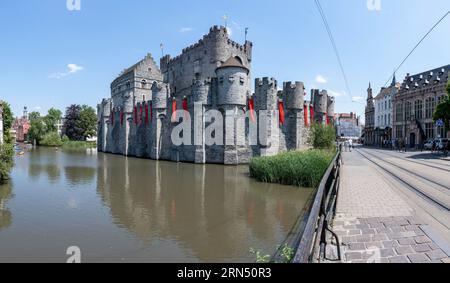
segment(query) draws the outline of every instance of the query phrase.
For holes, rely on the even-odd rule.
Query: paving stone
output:
[[[350,230],[349,232],[348,230],[348,235],[361,235],[361,230]]]
[[[357,240],[355,236],[345,236],[343,237],[339,237],[341,240],[342,244],[347,244],[352,242],[356,242]]]
[[[349,252],[345,254],[347,261],[360,260],[362,260],[362,253],[360,252]]]
[[[386,248],[394,248],[399,246],[399,243],[397,241],[393,240],[394,241],[383,241],[383,247]]]
[[[427,252],[426,255],[432,260],[440,260],[445,258],[448,256],[441,250],[433,250],[435,251]]]
[[[364,243],[350,243],[348,246],[349,250],[365,250],[365,246]]]
[[[410,217],[405,217],[406,220],[412,225],[419,225],[423,224],[422,221],[418,220],[416,217],[408,216]]]
[[[392,230],[389,228],[378,228],[376,229],[377,233],[381,234],[382,233],[386,234],[391,233],[392,233]]]
[[[445,263],[449,263],[450,265],[450,258],[447,257],[447,258],[442,259],[442,262]]]
[[[359,242],[370,242],[371,240],[371,236],[369,235],[363,235],[359,236],[356,236],[356,241]]]
[[[381,249],[380,251],[381,257],[391,257],[396,256],[394,249],[390,248],[386,249]]]
[[[346,230],[335,230],[334,233],[335,231],[336,235],[340,236],[344,236],[348,235],[348,231]]]
[[[369,227],[373,229],[380,229],[385,228],[384,224],[380,223],[369,223]]]
[[[415,240],[412,238],[401,238],[403,239],[398,239],[399,246],[400,245],[412,245],[416,244]]]
[[[357,225],[344,225],[343,228],[345,230],[353,230],[357,229],[356,226]]]
[[[405,230],[408,231],[416,231],[417,229],[421,229],[416,225],[407,225],[409,226],[404,226]]]
[[[396,256],[394,257],[390,257],[389,260],[390,263],[410,263],[410,262],[406,256]]]
[[[411,255],[407,255],[407,256],[412,263],[425,263],[430,262],[430,259],[424,254],[409,254]]]
[[[358,229],[362,229],[360,230],[365,229],[369,229],[369,227],[370,229],[369,224],[358,224],[360,225],[356,225],[357,230]]]
[[[379,241],[387,241],[388,239],[388,237],[384,234],[377,234],[372,236],[372,241],[376,242]]]
[[[400,227],[391,227],[392,232],[396,233],[405,232],[405,229],[404,228],[399,226]]]
[[[414,245],[412,246],[415,251],[419,253],[430,252],[428,251],[434,250],[427,244],[421,244],[419,245]]]
[[[383,249],[384,247],[382,243],[383,242],[367,242],[369,243],[365,243],[365,245],[366,249],[370,249],[376,247],[374,248]]]
[[[361,231],[362,235],[372,235],[376,234],[376,230],[374,229],[370,229],[370,228],[368,229],[362,229]]]
[[[415,237],[414,239],[416,242],[418,244],[431,243],[431,241],[428,237],[424,236],[417,236],[419,237]]]
[[[345,224],[345,222],[343,221],[334,221],[333,226],[333,227],[340,226],[344,226]]]
[[[414,250],[410,247],[412,246],[403,246],[395,248],[395,252],[396,251],[398,255],[405,255],[414,253]]]
[[[431,250],[438,250],[441,248],[439,246],[434,243],[431,243],[429,244],[428,245]]]

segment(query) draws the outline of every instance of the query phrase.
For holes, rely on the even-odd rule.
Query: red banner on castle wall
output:
[[[146,103],[145,106],[145,125],[147,126],[149,122],[149,110],[148,103]]]
[[[279,101],[278,105],[279,111],[279,115],[280,125],[284,125],[285,121],[285,114],[283,101]]]
[[[177,102],[175,98],[172,101],[172,118],[171,116],[172,122],[176,122],[176,117],[177,119],[176,115],[177,107]]]
[[[307,127],[309,126],[308,115],[308,109],[307,105],[304,105],[304,118],[305,126]]]
[[[254,110],[254,98],[252,97],[250,97],[248,101],[248,106],[250,113],[250,118],[253,123],[257,121],[256,120]]]
[[[124,114],[122,110],[120,113],[120,125],[123,126],[123,124]]]
[[[186,112],[190,112],[188,110],[188,101],[186,97],[184,99],[183,97],[182,105],[184,112],[185,110],[184,115],[184,116],[186,120],[188,116]]]
[[[314,111],[314,107],[312,106],[310,106],[310,120],[312,124],[315,120]]]

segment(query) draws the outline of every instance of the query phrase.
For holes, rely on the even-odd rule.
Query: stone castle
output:
[[[312,121],[323,123],[333,123],[334,111],[334,99],[328,96],[326,91],[311,90],[312,102],[305,101],[305,88],[303,82],[286,82],[279,90],[277,81],[271,78],[255,79],[254,95],[251,88],[252,43],[248,40],[242,45],[231,40],[225,27],[214,26],[198,43],[182,50],[182,54],[174,58],[168,55],[161,58],[159,68],[150,54],[133,66],[123,71],[111,84],[111,98],[103,100],[98,106],[98,151],[159,160],[199,163],[211,163],[233,165],[248,163],[253,156],[267,156],[274,155],[282,151],[299,149],[307,147],[308,128]],[[189,130],[184,130],[182,136],[192,142],[174,145],[172,136],[173,130],[180,126],[181,122],[190,124]],[[215,122],[222,122],[223,133],[209,132],[208,127]],[[223,118],[223,122],[208,116],[211,111],[219,112]],[[207,137],[222,141],[211,144],[205,141]],[[250,134],[253,131],[257,133],[253,139]]]

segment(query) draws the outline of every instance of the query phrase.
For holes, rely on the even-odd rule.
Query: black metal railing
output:
[[[342,163],[341,153],[339,150],[326,172],[316,192],[312,202],[310,202],[308,212],[302,216],[302,220],[298,227],[302,228],[297,245],[297,249],[292,263],[314,263],[319,262],[325,258],[327,241],[326,236],[326,231],[329,231],[336,240],[338,257],[336,260],[341,260],[339,239],[335,233],[330,229],[330,225],[334,218],[336,213],[337,197],[338,197],[340,178],[340,171]]]

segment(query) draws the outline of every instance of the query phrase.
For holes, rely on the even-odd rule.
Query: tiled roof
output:
[[[401,86],[401,91],[406,91],[411,89],[415,89],[434,84],[444,81],[448,81],[448,74],[450,71],[450,64],[442,67],[429,71],[410,76],[407,76]]]

